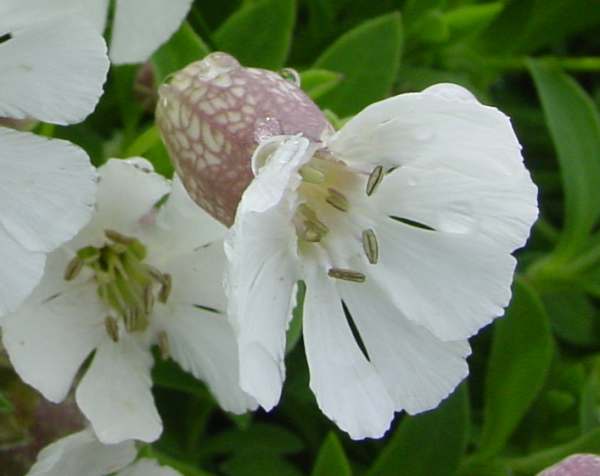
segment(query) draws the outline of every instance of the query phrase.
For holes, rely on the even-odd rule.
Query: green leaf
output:
[[[546,63],[530,60],[528,65],[533,77],[544,110],[545,118],[555,146],[562,174],[565,202],[564,230],[555,255],[565,260],[573,256],[584,243],[587,236],[600,215],[600,142],[600,122],[597,111],[592,101],[582,88],[571,78]]]
[[[452,396],[445,401],[436,409],[419,415],[406,417],[400,424],[392,438],[376,460],[373,466],[368,472],[367,476],[395,476],[399,475],[422,476],[452,476],[456,470],[467,446],[469,429],[469,405],[466,385],[461,385]]]
[[[559,287],[550,291],[545,291],[542,297],[554,332],[560,338],[571,344],[581,347],[595,347],[600,345],[600,315],[592,302],[585,293],[572,286]]]
[[[506,2],[503,10],[482,36],[478,38],[476,44],[488,51],[502,54],[511,53],[531,53],[545,46],[556,44],[568,36],[591,28],[600,24],[600,10],[596,1],[584,0],[512,0]]]
[[[320,449],[312,472],[312,476],[351,476],[352,472],[351,468],[343,448],[335,433],[330,432],[326,438]]]
[[[553,343],[548,320],[541,302],[533,290],[519,280],[514,285],[513,299],[507,314],[495,324],[491,353],[488,366],[485,384],[484,420],[479,451],[482,455],[494,455],[503,449],[509,437],[533,402],[545,381],[551,363],[553,352]]]
[[[14,408],[13,404],[12,403],[8,397],[1,391],[0,392],[0,413],[9,413],[13,412]]]
[[[140,453],[143,456],[155,459],[163,466],[169,466],[179,471],[184,476],[211,476],[211,473],[203,470],[187,462],[181,461],[150,446],[145,446]]]
[[[213,39],[218,48],[235,56],[243,65],[273,69],[278,69],[284,66],[289,52],[295,20],[295,0],[262,0],[242,7],[227,19],[215,33]]]
[[[316,61],[314,67],[339,72],[345,77],[340,85],[320,98],[319,103],[322,107],[331,109],[342,117],[357,113],[366,106],[385,97],[389,94],[398,71],[403,41],[401,18],[399,13],[392,13],[365,22],[338,38]]]
[[[151,61],[155,69],[157,85],[161,83],[171,74],[183,68],[193,62],[200,60],[211,52],[208,47],[187,22],[185,22],[169,41],[153,54]]]
[[[566,457],[576,453],[600,453],[600,428],[599,428],[585,434],[580,437],[565,444],[545,449],[527,456],[505,460],[516,475],[532,475],[556,463]]]
[[[469,5],[462,6],[445,13],[445,20],[450,31],[450,35],[453,40],[464,36],[471,35],[488,26],[503,8],[503,3],[499,1],[490,3]]]
[[[344,76],[339,73],[321,69],[311,69],[300,73],[301,81],[301,87],[308,96],[315,101],[325,94],[333,90],[342,80]]]
[[[185,393],[196,396],[202,400],[212,399],[209,392],[204,384],[188,373],[183,371],[177,364],[169,360],[166,361],[158,359],[152,371],[152,376],[154,384],[161,387],[179,391]]]
[[[222,466],[223,473],[228,476],[302,476],[302,472],[285,459],[275,456],[268,451],[264,451],[252,454],[246,453],[237,455],[225,462]]]

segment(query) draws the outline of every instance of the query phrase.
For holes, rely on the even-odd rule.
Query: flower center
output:
[[[352,215],[360,214],[363,208],[359,202],[363,201],[373,194],[383,179],[385,172],[382,166],[376,166],[365,180],[364,173],[354,170],[342,162],[318,154],[299,170],[302,182],[298,190],[300,201],[294,219],[300,249],[316,245],[325,245],[328,238],[342,222],[350,223],[353,228],[357,225]],[[379,259],[379,248],[377,238],[373,228],[360,230],[359,236],[362,243],[362,249],[370,264],[376,264]],[[332,267],[328,271],[329,277],[354,282],[364,282],[366,277],[363,273],[346,268]]]
[[[91,270],[97,286],[98,297],[111,310],[105,320],[106,332],[116,342],[119,338],[119,319],[123,324],[123,328],[128,332],[140,332],[146,329],[156,301],[166,304],[172,288],[172,279],[170,274],[164,273],[144,262],[147,254],[146,248],[138,239],[123,235],[113,230],[104,230],[107,241],[102,247],[89,246],[79,249],[65,270],[64,278],[68,281],[75,279],[84,268]]]

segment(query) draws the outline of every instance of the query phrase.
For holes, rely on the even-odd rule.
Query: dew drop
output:
[[[283,69],[279,71],[280,76],[287,81],[291,82],[293,84],[298,87],[300,87],[301,83],[301,79],[299,74],[295,69],[291,68],[283,68]]]
[[[267,117],[259,119],[255,122],[255,131],[254,129],[255,140],[259,143],[270,137],[282,134],[282,129],[281,125],[278,120],[272,117]]]

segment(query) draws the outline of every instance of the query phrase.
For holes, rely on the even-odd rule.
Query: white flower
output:
[[[379,437],[387,430],[396,410],[413,414],[436,407],[469,372],[465,358],[471,353],[467,339],[502,313],[510,298],[515,261],[511,253],[524,244],[537,214],[537,190],[523,164],[520,148],[508,118],[496,109],[482,105],[467,91],[455,85],[438,85],[419,93],[399,95],[368,107],[322,143],[313,143],[300,135],[271,138],[260,145],[252,159],[256,177],[244,193],[225,246],[229,261],[228,278],[229,311],[238,335],[241,386],[268,411],[279,401],[284,374],[285,333],[290,319],[298,279],[306,282],[303,329],[305,350],[310,370],[310,384],[321,410],[354,438]],[[348,323],[351,316],[367,355],[363,353]]]
[[[77,387],[75,400],[103,443],[114,443],[130,439],[153,441],[161,434],[162,424],[152,397],[150,372],[153,362],[150,346],[156,342],[165,356],[169,355],[184,369],[206,382],[225,411],[241,413],[254,406],[252,400],[239,389],[236,346],[234,336],[225,316],[218,311],[225,309],[222,275],[225,260],[221,241],[210,243],[224,234],[224,228],[192,203],[178,181],[173,184],[152,171],[150,164],[142,159],[131,161],[112,160],[100,168],[96,212],[91,221],[72,241],[51,254],[42,282],[20,309],[6,317],[3,327],[3,342],[14,367],[23,380],[37,389],[51,402],[60,402],[65,398],[81,365],[94,350],[94,357]],[[170,192],[167,202],[158,209],[154,205],[161,204]]]
[[[61,439],[49,445],[38,454],[37,460],[26,476],[106,476],[116,472],[116,476],[180,476],[180,473],[168,467],[161,467],[154,459],[142,458],[134,462],[137,454],[134,441],[127,441],[112,445],[104,445],[99,442],[91,430],[87,429]]]
[[[110,59],[115,64],[140,63],[146,61],[156,49],[166,42],[179,27],[187,15],[193,0],[116,0],[115,4],[114,19],[111,26]],[[101,33],[106,29],[109,5],[109,0],[54,0],[50,2],[45,0],[49,8],[77,13],[88,19],[97,29]]]
[[[46,254],[74,236],[91,216],[95,191],[95,173],[84,151],[63,140],[50,140],[0,126],[0,201],[3,205],[0,214],[0,315],[13,310],[32,290],[41,278]],[[18,119],[31,118],[63,125],[81,121],[93,110],[101,94],[109,65],[104,40],[95,30],[80,19],[69,15],[58,15],[41,6],[47,2],[28,0],[3,0],[0,5],[0,116]]]

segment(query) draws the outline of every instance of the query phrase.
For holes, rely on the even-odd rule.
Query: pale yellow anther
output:
[[[346,197],[340,192],[334,189],[330,188],[328,190],[328,194],[326,198],[326,202],[332,206],[340,211],[346,212],[349,208],[349,203]]]
[[[68,264],[65,270],[64,274],[64,278],[66,281],[70,281],[76,278],[80,273],[84,265],[84,261],[77,256],[75,256]]]
[[[170,349],[168,337],[165,331],[162,331],[158,333],[158,345],[161,357],[163,360],[167,360],[170,356]]]
[[[308,183],[315,184],[320,184],[324,183],[325,179],[325,174],[318,169],[309,165],[306,165],[301,168],[299,172],[303,180]]]
[[[352,270],[340,268],[330,268],[328,271],[328,275],[333,278],[352,282],[361,283],[365,282],[366,276],[362,273]]]
[[[104,322],[106,331],[109,336],[113,342],[118,342],[119,338],[119,329],[117,320],[111,316],[107,316]]]
[[[368,259],[371,264],[377,264],[379,257],[379,248],[377,239],[375,234],[372,229],[367,229],[362,232],[362,241],[363,249]]]
[[[366,192],[367,196],[371,196],[375,191],[382,181],[384,177],[384,169],[381,165],[374,168],[370,174],[368,180],[367,179]]]
[[[166,303],[170,295],[172,288],[172,276],[167,273],[162,274],[163,280],[161,288],[159,292],[158,299],[160,303]]]

